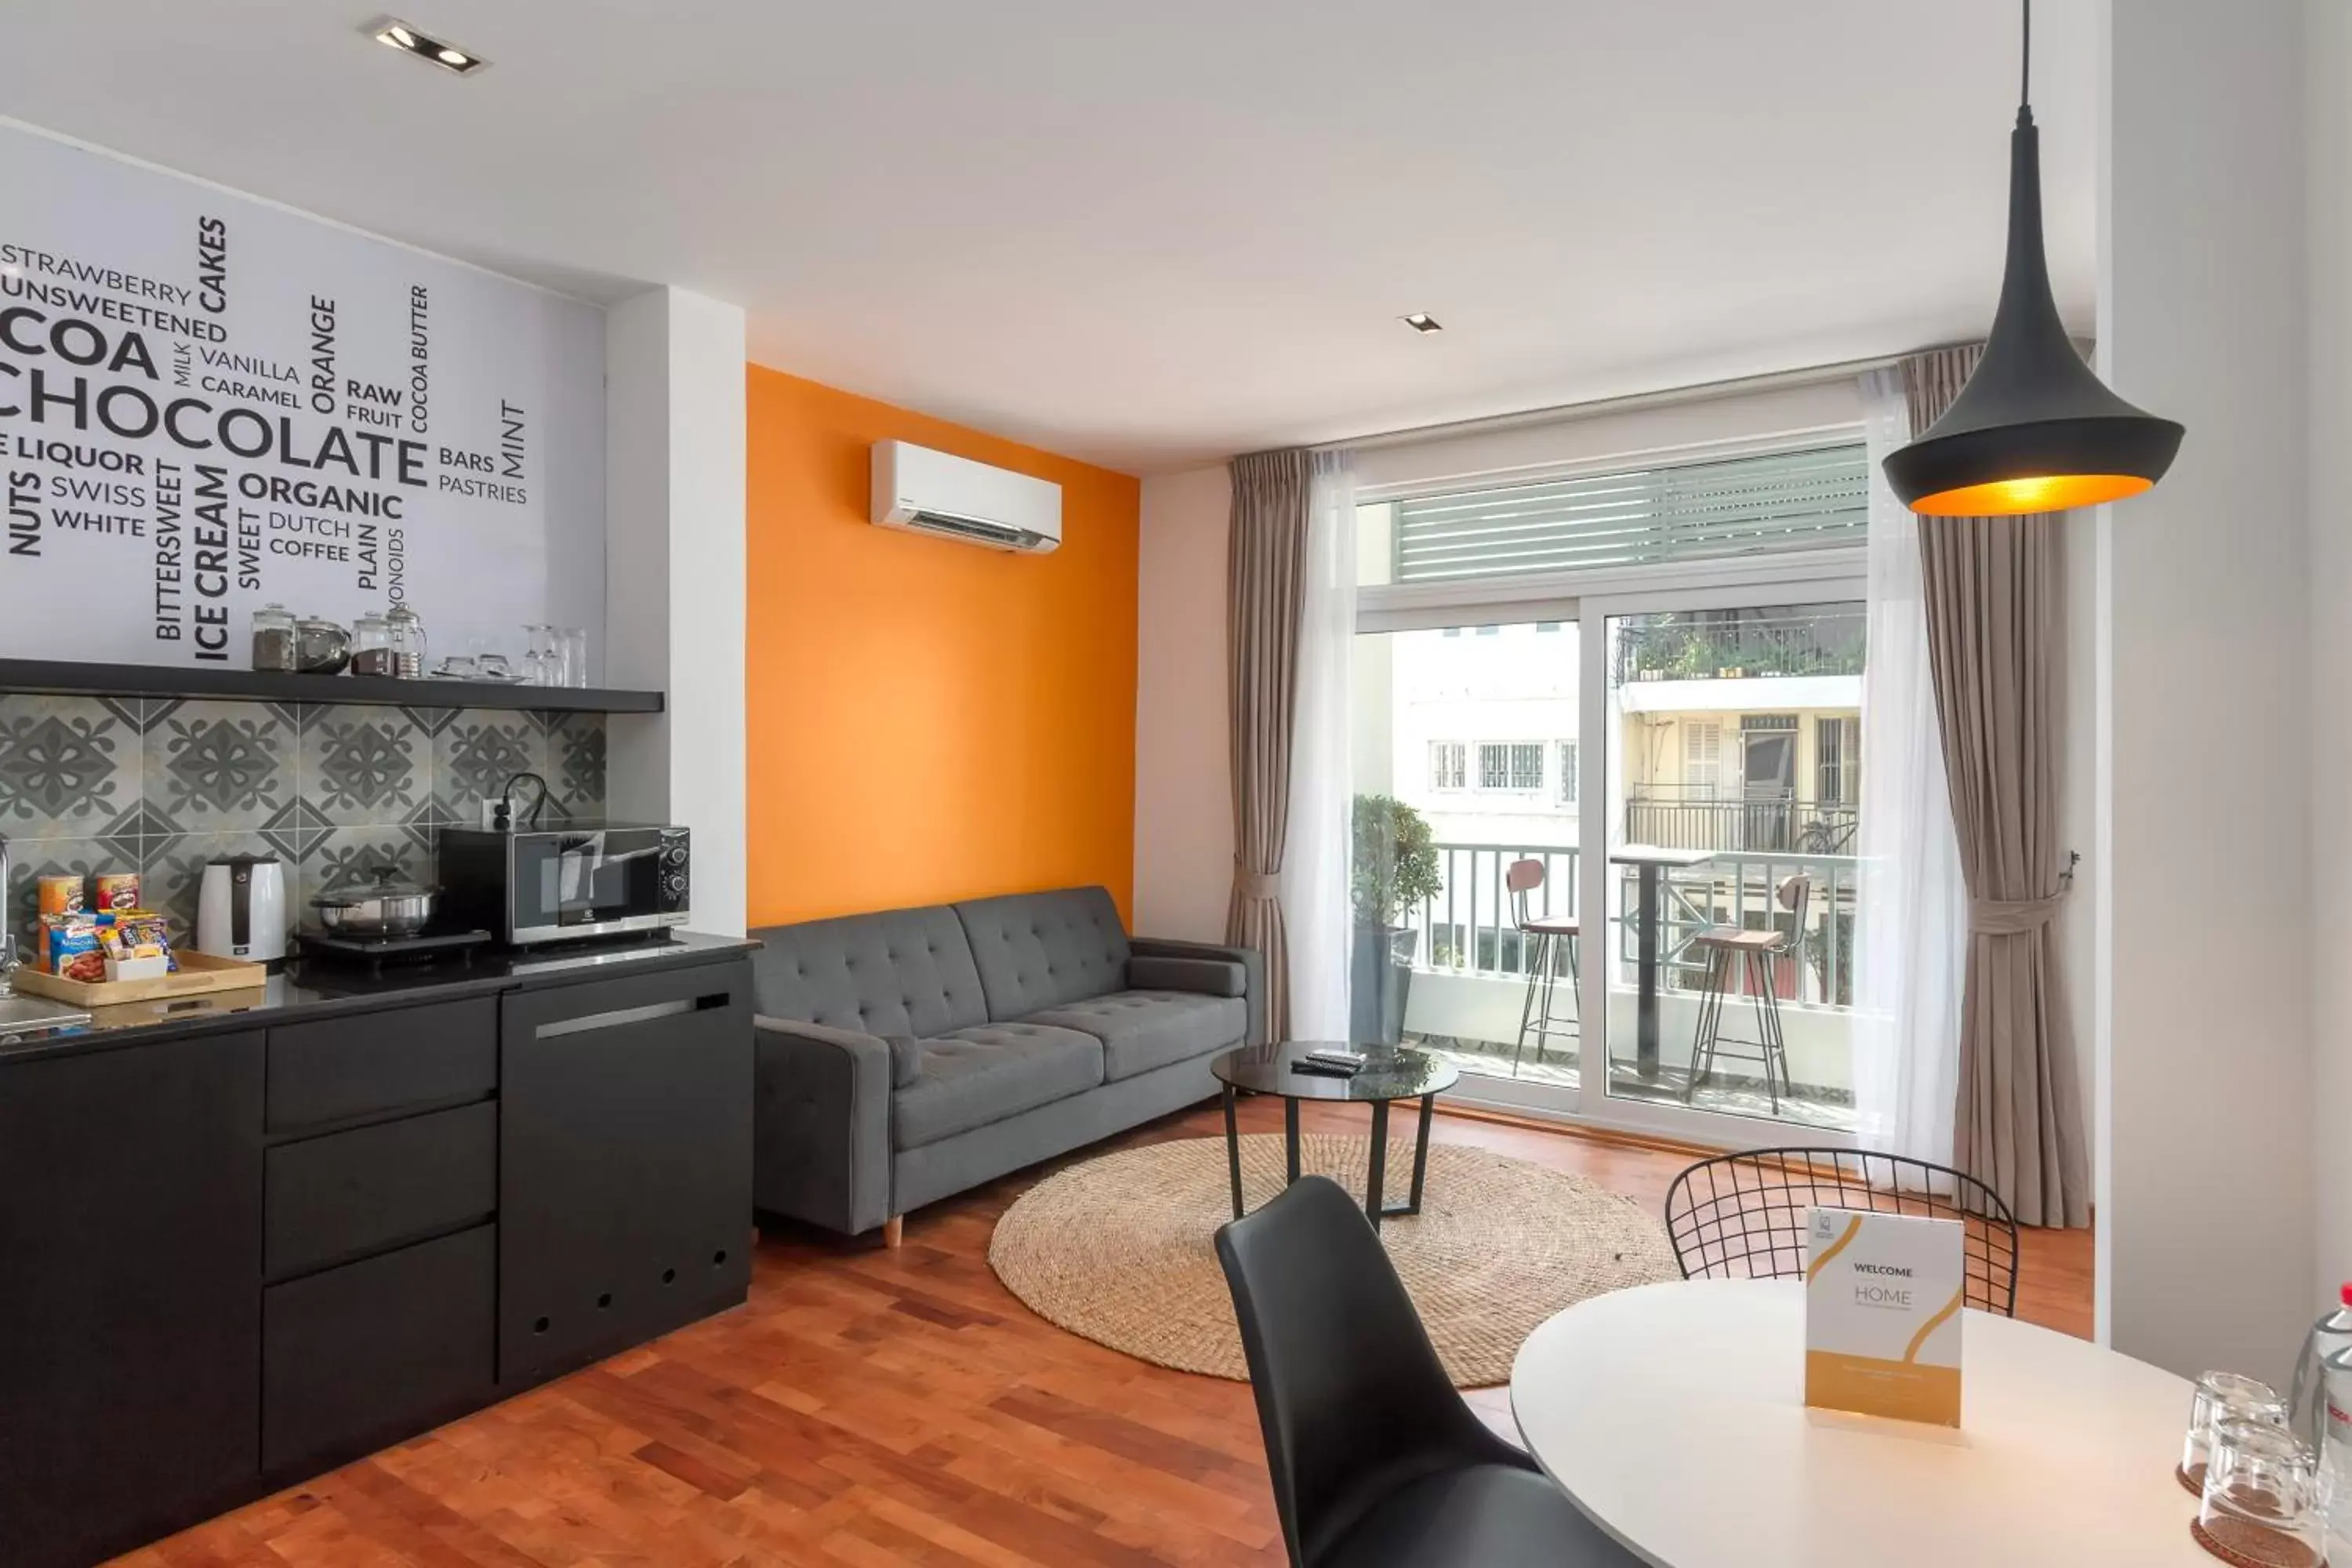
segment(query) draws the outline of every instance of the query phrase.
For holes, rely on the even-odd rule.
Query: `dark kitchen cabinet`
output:
[[[686,1323],[745,1298],[751,1241],[752,1038],[748,964],[739,961],[507,995],[500,1024],[499,1381],[509,1387],[537,1380]]]
[[[187,1521],[258,1472],[264,1037],[247,1031],[0,1066],[0,1559],[15,1568],[89,1563]]]
[[[409,1435],[495,1398],[493,1311],[496,1274],[496,1226],[482,1226],[269,1288],[264,1307],[263,1463],[272,1472],[294,1466],[320,1467]]]
[[[357,1118],[486,1098],[497,1088],[497,1006],[495,997],[482,997],[421,1006],[403,1006],[272,1029],[269,1039],[268,1125],[273,1134],[316,1128]]]
[[[266,1162],[265,1268],[269,1280],[279,1281],[488,1220],[495,1212],[497,1197],[497,1105],[484,1103],[283,1144],[269,1149]]]
[[[637,952],[621,973],[535,956],[369,974],[360,994],[311,994],[292,977],[245,1013],[73,1032],[0,1049],[0,1568],[82,1568],[744,1300],[751,1264],[751,1041],[750,971],[740,945],[689,938],[674,959]]]

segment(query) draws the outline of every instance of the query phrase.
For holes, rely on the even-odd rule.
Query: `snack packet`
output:
[[[99,938],[100,926],[87,913],[43,916],[51,972],[63,978],[84,982],[100,982],[105,978],[105,955]]]

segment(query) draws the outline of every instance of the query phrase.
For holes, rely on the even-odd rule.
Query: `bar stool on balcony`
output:
[[[1548,874],[1545,860],[1530,858],[1516,861],[1506,870],[1505,884],[1511,897],[1514,925],[1522,937],[1522,955],[1528,968],[1528,984],[1513,1061],[1516,1073],[1531,1031],[1534,1035],[1539,1065],[1550,1034],[1576,1039],[1580,1034],[1580,1002],[1578,985],[1577,945],[1580,928],[1574,918],[1530,914],[1530,894],[1542,886]],[[1570,971],[1570,1012],[1565,1016],[1555,1013],[1557,960],[1564,942]]]
[[[1811,876],[1800,871],[1781,879],[1773,894],[1771,924],[1763,929],[1714,926],[1692,937],[1690,947],[1708,955],[1684,1100],[1689,1103],[1700,1083],[1711,1075],[1723,1046],[1751,1047],[1754,1050],[1721,1052],[1734,1059],[1759,1061],[1763,1066],[1773,1112],[1777,1117],[1783,1091],[1793,1097],[1773,974],[1775,962],[1798,951],[1803,940],[1810,900]],[[1756,1010],[1759,1037],[1746,1039],[1722,1035],[1722,1015],[1736,964]],[[1788,929],[1781,928],[1776,916],[1784,911],[1791,917]]]

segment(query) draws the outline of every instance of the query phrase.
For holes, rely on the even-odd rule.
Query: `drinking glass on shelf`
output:
[[[566,686],[584,689],[589,684],[586,632],[579,627],[564,627],[559,633]]]
[[[2222,1420],[2247,1419],[2286,1425],[2286,1405],[2273,1388],[2261,1381],[2232,1373],[2207,1371],[2196,1381],[2189,1426],[2177,1476],[2188,1489],[2201,1494],[2205,1484],[2213,1429]]]
[[[535,686],[555,686],[562,684],[560,652],[552,647],[553,627],[541,624],[526,624],[522,628],[526,635],[526,650],[523,668],[525,683]]]
[[[2318,1568],[2325,1560],[2326,1497],[2316,1456],[2285,1426],[2262,1418],[2225,1418],[2215,1425],[2210,1445],[2210,1465],[2193,1531],[2201,1545],[2228,1561],[2267,1568]]]

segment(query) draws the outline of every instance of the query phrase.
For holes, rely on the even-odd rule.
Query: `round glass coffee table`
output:
[[[1222,1083],[1234,1217],[1244,1214],[1235,1109],[1239,1092],[1280,1095],[1284,1100],[1287,1181],[1295,1183],[1300,1174],[1300,1100],[1367,1103],[1370,1108],[1370,1139],[1365,1204],[1367,1216],[1376,1232],[1383,1216],[1417,1214],[1420,1210],[1434,1097],[1455,1085],[1460,1073],[1453,1065],[1429,1052],[1407,1047],[1302,1041],[1239,1048],[1214,1058],[1210,1069]],[[1421,1100],[1409,1199],[1402,1203],[1383,1202],[1390,1103],[1412,1098]],[[1361,1052],[1369,1059],[1353,1077],[1328,1076],[1298,1069],[1307,1051],[1335,1046]]]

